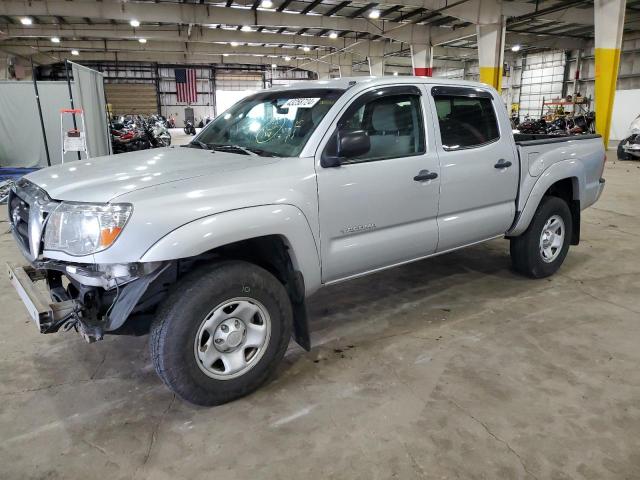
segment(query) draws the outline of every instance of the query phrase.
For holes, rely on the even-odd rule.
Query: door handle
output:
[[[512,162],[510,161],[506,161],[503,159],[501,159],[493,166],[497,169],[503,169],[512,166]]]
[[[423,181],[432,180],[438,177],[438,174],[434,172],[430,172],[427,170],[421,170],[418,175],[413,177],[414,181],[422,182]]]

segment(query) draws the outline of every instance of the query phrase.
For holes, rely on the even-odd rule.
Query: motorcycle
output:
[[[196,135],[196,130],[194,125],[192,121],[186,121],[185,123],[184,130],[185,134],[190,135]]]
[[[156,116],[152,116],[145,118],[140,116],[134,117],[120,117],[117,121],[112,123],[110,131],[114,153],[121,153],[160,147],[168,147],[171,143],[171,135],[164,125],[164,121]]]

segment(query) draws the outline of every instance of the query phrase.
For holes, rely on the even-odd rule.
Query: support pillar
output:
[[[502,70],[504,55],[505,33],[505,20],[502,14],[502,0],[480,0],[480,12],[477,27],[477,37],[480,81],[493,87],[501,94]]]
[[[330,74],[331,64],[326,62],[321,61],[317,61],[316,64],[316,68],[315,70],[318,76],[319,81],[320,80],[329,80],[330,78]]]
[[[369,53],[367,59],[369,64],[370,76],[384,76],[384,58],[385,42],[370,42],[369,47]]]
[[[411,50],[413,74],[416,76],[431,77],[433,72],[433,49],[431,45],[425,44],[411,44]]]
[[[350,54],[341,54],[337,56],[330,57],[336,60],[339,68],[340,77],[349,77],[353,76],[353,56]]]
[[[596,130],[603,138],[605,149],[608,145],[614,98],[617,83],[623,30],[626,0],[595,0],[594,4],[595,26],[595,94]]]

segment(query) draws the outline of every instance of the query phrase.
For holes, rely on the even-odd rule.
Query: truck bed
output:
[[[516,208],[517,212],[522,212],[535,185],[547,170],[551,168],[558,169],[561,165],[553,166],[559,163],[579,162],[579,168],[571,171],[578,172],[575,180],[580,187],[580,206],[582,210],[596,202],[604,160],[604,148],[601,136],[596,134],[567,136],[514,134],[520,162],[520,190],[518,196]]]
[[[599,134],[569,135],[561,135],[563,136],[544,134],[520,134],[514,134],[515,143],[519,145],[537,145],[551,143],[557,143],[578,140],[585,140],[595,138],[602,138]]]

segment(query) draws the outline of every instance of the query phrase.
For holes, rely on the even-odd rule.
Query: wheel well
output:
[[[567,204],[570,210],[572,218],[572,226],[571,245],[578,245],[580,237],[580,203],[578,195],[577,178],[573,177],[569,177],[558,181],[551,185],[545,193],[545,196],[554,196],[563,199]]]
[[[305,300],[305,287],[303,273],[297,270],[290,252],[289,243],[280,235],[268,235],[239,241],[218,247],[194,258],[189,259],[185,262],[198,264],[204,261],[235,260],[243,260],[259,266],[273,274],[284,286],[291,301],[294,317],[294,330],[295,340],[306,350],[310,350],[310,341]]]

